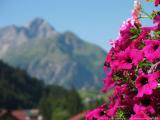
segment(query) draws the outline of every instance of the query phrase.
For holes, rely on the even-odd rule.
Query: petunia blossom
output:
[[[141,112],[134,114],[136,115],[131,115],[131,116],[130,120],[152,120],[152,118],[151,118],[145,113],[141,111]]]
[[[131,28],[135,27],[134,24],[134,19],[132,18],[131,18],[127,19],[127,20],[123,22],[122,27],[121,25],[119,35],[114,43],[114,50],[118,52],[122,50],[125,50],[127,47],[131,42],[131,40],[129,40],[132,34],[130,31]]]
[[[159,72],[155,72],[157,73],[147,74],[143,74],[139,75],[135,82],[135,86],[138,90],[137,98],[138,97],[143,97],[144,94],[149,95],[151,95],[153,90],[156,89],[158,84],[157,79],[159,76]]]
[[[134,105],[135,107],[134,108],[134,112],[137,113],[141,111],[142,111],[146,113],[150,113],[148,114],[154,115],[156,111],[155,106],[156,102],[155,104],[154,99],[151,95],[149,96],[146,96],[146,95],[141,98],[136,99],[139,100],[137,102],[135,101],[136,104]]]
[[[158,14],[158,15],[154,17],[153,22],[159,24],[160,24],[160,14]]]
[[[109,106],[109,109],[107,111],[107,115],[111,117],[114,117],[116,113],[116,112],[118,109],[120,105],[120,101],[119,97],[116,101],[116,102]]]
[[[159,59],[160,57],[160,40],[144,40],[145,46],[143,49],[145,57],[149,60],[147,61],[153,62],[157,59]]]
[[[106,104],[105,104],[103,105],[102,105],[96,109],[92,110],[93,111],[88,111],[86,114],[86,120],[95,120],[93,119],[100,120],[109,120],[107,116],[106,117],[105,107],[106,109]]]
[[[160,0],[155,0],[154,2],[156,7],[157,6],[160,4]]]
[[[103,93],[104,91],[104,93],[108,91],[108,89],[112,88],[115,84],[115,83],[112,78],[112,72],[111,71],[107,73],[107,77],[103,80],[103,82],[105,86],[102,90]]]
[[[143,52],[140,50],[128,48],[124,51],[121,51],[121,52],[117,54],[117,58],[119,61],[119,65],[118,69],[131,69],[134,64],[135,66],[138,65],[139,62],[143,60],[144,56],[143,57]]]
[[[160,120],[160,11],[154,11],[150,16],[144,13],[146,12],[141,13],[141,5],[139,0],[135,0],[135,6],[131,17],[126,21],[122,25],[119,31],[119,36],[115,40],[111,42],[112,46],[111,50],[108,53],[105,60],[104,67],[107,77],[103,81],[105,87],[101,90],[106,93],[110,89],[114,91],[109,97],[109,103],[107,103],[107,107],[102,106],[98,108],[87,113],[87,120],[109,120],[116,119],[145,120]],[[143,14],[152,17],[153,26],[142,26],[140,19],[143,15]],[[155,0],[155,4],[157,7],[160,3],[160,0]]]
[[[135,114],[132,114],[130,118],[130,120],[152,120],[146,113],[145,107],[137,105],[136,103],[134,106],[134,110]]]

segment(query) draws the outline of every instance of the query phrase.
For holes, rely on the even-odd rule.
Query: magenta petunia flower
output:
[[[102,105],[96,109],[92,110],[93,111],[88,111],[86,114],[86,120],[95,120],[93,119],[100,120],[109,120],[107,116],[106,115],[105,108],[106,110],[106,104],[105,104],[103,105]]]
[[[115,103],[114,103],[110,105],[108,110],[107,111],[107,115],[111,117],[115,117],[113,116],[117,113],[116,112],[120,105],[120,100],[121,99],[117,98]]]
[[[118,38],[111,42],[112,47],[105,59],[104,67],[105,73],[106,71],[107,77],[103,81],[105,86],[101,91],[106,92],[110,89],[114,90],[112,94],[109,98],[109,104],[105,107],[101,106],[94,110],[87,113],[87,120],[103,120],[120,119],[124,116],[124,119],[137,120],[150,120],[154,119],[156,120],[160,120],[160,40],[159,36],[160,28],[160,16],[159,11],[156,11],[152,14],[154,26],[149,26],[144,27],[141,23],[139,18],[141,18],[141,4],[137,1],[135,1],[135,6],[131,18],[124,22],[120,29]],[[160,5],[160,0],[154,0],[156,6]]]
[[[111,62],[110,63],[112,70],[115,71],[119,69],[119,65],[121,64],[119,60],[117,59],[118,60],[114,60]]]
[[[134,66],[138,65],[139,62],[142,61],[144,56],[142,51],[140,50],[127,48],[125,51],[121,51],[121,52],[116,55],[118,56],[116,56],[119,61],[119,63],[118,67],[119,65],[118,69],[127,69],[127,70],[132,68],[133,65],[136,65]]]
[[[132,113],[130,120],[153,120],[145,113],[147,112],[145,107],[140,105],[135,104],[133,109],[134,109],[135,114],[133,115]]]
[[[134,115],[132,114],[130,118],[130,120],[152,120],[146,113],[145,107],[137,105],[136,103],[134,106],[134,110],[135,114]]]
[[[118,96],[120,94],[125,94],[123,93],[128,94],[129,93],[128,86],[127,84],[124,84],[120,86],[116,86],[114,89],[113,95],[114,94],[116,96]]]
[[[141,111],[145,112],[146,113],[153,114],[151,115],[155,114],[156,110],[155,109],[155,103],[156,105],[154,98],[153,99],[152,95],[148,96],[144,95],[146,96],[141,97],[143,98],[138,98],[136,103],[136,100],[135,102],[136,104],[134,106],[134,112],[137,113]]]
[[[160,14],[158,14],[153,20],[154,23],[156,23],[160,24]]]
[[[142,111],[141,112],[134,114],[136,115],[131,115],[131,116],[130,120],[152,120],[149,116]]]
[[[144,40],[145,46],[143,49],[145,57],[146,57],[148,61],[153,62],[157,59],[159,59],[160,57],[160,40]]]
[[[160,116],[159,116],[154,119],[156,120],[160,120]]]
[[[114,61],[113,60],[113,57],[115,53],[113,49],[114,48],[112,48],[107,55],[105,61],[104,66],[104,70],[108,70],[109,67],[110,69],[110,62]]]
[[[131,18],[127,19],[127,20],[123,22],[122,26],[120,28],[119,36],[118,37],[114,43],[114,50],[118,52],[122,50],[125,50],[131,42],[129,39],[130,38],[132,34],[131,35],[130,29],[134,27],[134,22],[133,18]]]
[[[154,73],[146,75],[147,74],[142,74],[136,79],[135,84],[135,85],[138,90],[137,98],[138,97],[143,97],[144,94],[149,95],[151,95],[154,88],[155,89],[156,89],[158,84],[157,79],[159,76],[159,72],[155,72],[157,73]]]
[[[115,82],[112,78],[112,72],[111,71],[107,73],[107,77],[103,80],[103,82],[105,86],[102,90],[103,93],[104,91],[104,93],[108,91],[108,89],[112,88],[114,86]]]
[[[160,4],[160,0],[155,0],[154,2],[156,7],[157,6]]]
[[[127,19],[127,20],[123,22],[122,26],[120,28],[120,35],[123,36],[127,36],[125,35],[130,36],[131,35],[130,30],[130,29],[134,27],[134,22],[133,18],[131,18]]]

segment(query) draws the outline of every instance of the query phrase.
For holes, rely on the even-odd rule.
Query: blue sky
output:
[[[77,0],[1,0],[0,3],[0,27],[1,27],[14,24],[18,26],[20,26],[33,19],[36,17],[41,17],[47,20],[57,31],[61,32],[68,31],[66,30],[72,31],[78,35],[80,37],[89,42],[97,44],[103,48],[108,51],[110,47],[108,43],[108,41],[117,37],[119,28],[124,20],[131,16],[130,15],[131,11],[133,7],[133,0]],[[147,10],[152,8],[153,6],[149,7],[148,3],[146,3],[146,7],[145,7]]]

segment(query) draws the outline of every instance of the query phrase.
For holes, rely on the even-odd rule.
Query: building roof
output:
[[[85,112],[81,112],[83,113],[80,113],[70,118],[69,120],[80,120],[85,117]]]

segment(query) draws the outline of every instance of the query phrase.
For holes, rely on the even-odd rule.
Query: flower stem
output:
[[[160,61],[152,65],[149,71],[148,72],[148,73],[152,73],[154,70],[154,69],[158,68],[157,67],[160,63]]]
[[[141,19],[142,17],[142,19],[149,18],[148,16],[141,16],[137,19]]]
[[[152,16],[146,12],[142,9],[141,8],[141,12],[147,16],[148,16],[149,19],[152,19]]]

